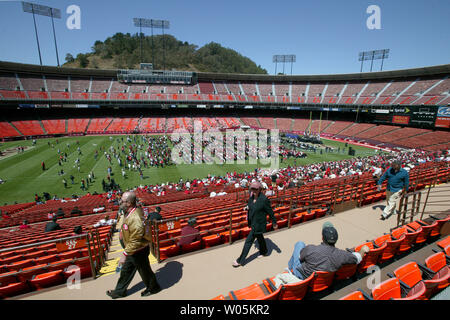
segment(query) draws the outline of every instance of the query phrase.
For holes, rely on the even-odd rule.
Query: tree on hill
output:
[[[178,40],[171,35],[159,35],[152,37],[148,36],[142,37],[142,58],[143,62],[154,63],[154,69],[159,70],[165,69],[168,70],[184,70],[208,72],[260,74],[267,74],[267,71],[248,58],[231,49],[225,48],[218,43],[212,42],[199,49],[197,45],[192,44]],[[84,54],[80,52],[74,60],[68,59],[70,53],[66,57],[66,66],[74,66],[70,63],[76,63],[76,67],[86,68],[88,66],[93,66],[101,68],[105,65],[115,68],[123,69],[130,68],[128,69],[138,68],[141,61],[140,40],[139,34],[121,33],[117,33],[103,41],[97,40],[91,48],[92,52]],[[90,64],[92,60],[96,61],[94,65]]]

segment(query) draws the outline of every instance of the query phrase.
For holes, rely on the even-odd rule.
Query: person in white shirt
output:
[[[110,219],[108,215],[105,216],[105,217],[95,224],[94,223],[94,227],[106,226],[110,225],[114,225],[117,221],[114,219]]]

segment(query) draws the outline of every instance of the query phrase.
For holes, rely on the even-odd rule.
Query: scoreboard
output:
[[[372,122],[382,124],[389,124],[411,126],[418,126],[431,129],[436,127],[445,128],[450,128],[450,107],[428,106],[419,105],[417,106],[396,106],[385,109],[378,109],[373,106],[371,110],[367,110],[367,116]]]

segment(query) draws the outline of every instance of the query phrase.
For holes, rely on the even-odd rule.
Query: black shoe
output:
[[[105,293],[113,299],[122,298],[126,296],[127,295],[120,295],[116,293],[112,290],[109,290]]]
[[[159,286],[158,289],[154,290],[147,289],[141,292],[141,296],[143,297],[153,295],[151,294],[156,294],[162,290]]]
[[[381,220],[385,220],[389,218],[392,214],[392,213],[386,216],[386,217],[382,215],[381,218]]]

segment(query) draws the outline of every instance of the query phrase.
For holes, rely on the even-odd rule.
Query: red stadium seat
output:
[[[15,296],[17,295],[26,293],[30,291],[30,289],[27,283],[25,282],[17,282],[15,283],[11,283],[5,286],[0,287],[0,296],[1,298],[5,298]]]
[[[416,238],[415,243],[416,244],[421,244],[427,241],[429,235],[432,230],[433,226],[431,225],[427,225],[423,226],[418,222],[414,221],[414,222],[407,224],[407,226],[410,230],[414,232],[416,231],[420,231],[420,232]],[[437,224],[437,222],[434,223]]]
[[[91,267],[89,258],[83,257],[84,258],[75,259],[72,265],[69,266],[64,269],[63,274],[65,278],[66,279],[67,279],[76,272],[80,272],[80,276],[81,278],[90,277],[92,276],[92,269]],[[94,269],[95,267],[95,262],[94,260]]]
[[[61,260],[51,263],[48,264],[48,270],[51,271],[55,271],[60,270],[62,271],[69,266],[74,264],[74,260],[72,259],[63,259],[65,260]]]
[[[38,250],[40,251],[35,251],[27,254],[25,255],[24,256],[25,259],[33,259],[43,257],[48,253],[44,250]]]
[[[314,293],[322,292],[323,291],[331,287],[332,284],[334,279],[335,273],[336,272],[315,271],[313,280],[310,282],[309,287],[310,288],[309,292]]]
[[[402,293],[399,280],[395,277],[384,281],[379,284],[372,289],[372,296],[374,300],[392,300],[390,299],[399,300],[416,300],[420,297],[425,293],[426,289],[424,285],[420,287],[418,291],[411,291],[402,297]]]
[[[179,254],[180,248],[178,245],[175,244],[170,246],[161,248],[159,249],[160,253],[160,260],[164,260],[168,258]]]
[[[345,280],[353,277],[356,273],[358,265],[356,263],[354,264],[346,264],[342,266],[341,267],[341,268],[336,271],[335,276],[335,280],[337,281],[341,280]]]
[[[390,234],[389,234],[382,236],[374,240],[375,245],[379,246],[377,247],[381,247],[385,244],[387,245],[386,246],[384,250],[379,257],[378,264],[382,264],[388,261],[394,257],[397,253],[400,245],[405,238],[405,235],[402,235],[399,239],[395,240],[392,238]]]
[[[37,258],[34,260],[36,264],[49,263],[51,263],[59,260],[57,253],[52,255],[47,255]]]
[[[208,248],[222,243],[222,240],[221,236],[217,234],[212,234],[214,235],[203,236],[202,240],[203,246],[204,248]]]
[[[38,274],[47,272],[47,264],[39,264],[41,265],[30,266],[32,267],[23,268],[17,275],[19,281],[24,282],[31,279],[33,276]]]
[[[9,271],[11,272],[6,272],[2,274],[0,274],[0,287],[3,287],[9,285],[9,284],[19,282],[17,276],[17,272],[15,271]]]
[[[450,221],[450,215],[447,215],[447,217],[439,219],[432,216],[432,218],[434,218],[438,224],[433,230],[430,234],[431,238],[432,237],[440,235],[440,232],[442,227],[445,223]]]
[[[12,255],[14,256],[10,256],[1,260],[1,264],[8,265],[6,264],[10,264],[21,261],[24,259],[22,255]]]
[[[394,276],[398,279],[405,284],[410,287],[410,290],[416,290],[414,291],[423,290],[420,288],[425,287],[426,289],[422,295],[416,299],[422,300],[426,300],[430,298],[432,293],[434,292],[439,282],[434,281],[424,280],[418,265],[416,262],[409,262],[399,267],[394,270]],[[391,276],[393,275],[387,274]]]
[[[70,250],[72,251],[68,251],[60,253],[58,255],[61,260],[70,259],[78,258],[81,257],[81,252],[78,250]]]
[[[368,242],[366,243],[359,245],[361,246],[356,247],[354,251],[357,252],[365,245],[369,247],[370,248],[369,252],[367,252],[362,260],[358,265],[358,272],[362,273],[365,272],[370,267],[377,264],[380,256],[388,245],[385,243],[380,247],[378,248],[374,247],[373,243],[372,242]]]
[[[276,291],[271,292],[262,284],[255,283],[247,287],[239,290],[230,291],[229,296],[232,300],[277,300],[281,290],[280,286]]]
[[[189,244],[183,245],[181,245],[181,253],[187,253],[195,251],[200,249],[201,247],[201,240],[197,240],[199,241],[195,241]]]
[[[438,252],[425,259],[425,263],[426,267],[433,271],[435,275],[432,275],[432,280],[438,281],[438,285],[436,290],[439,291],[445,288],[449,285],[450,281],[450,268],[446,262],[446,258],[444,252]]]
[[[339,300],[371,300],[371,298],[367,296],[368,295],[359,290],[355,291],[354,291],[340,298]]]
[[[52,271],[36,275],[30,280],[30,284],[37,290],[39,290],[59,284],[63,283],[64,279],[62,272],[62,270],[55,270],[57,271]]]
[[[403,236],[404,234],[405,238],[401,243],[398,250],[398,254],[402,254],[410,251],[417,237],[421,231],[421,230],[415,231],[417,232],[412,232],[408,231],[407,227],[403,226],[392,231],[391,235],[397,239],[398,239]]]
[[[442,240],[441,240],[436,243],[440,248],[444,249],[450,245],[450,236],[447,236],[447,237]]]
[[[313,281],[315,275],[313,272],[308,278],[297,283],[287,284],[280,285],[281,289],[280,294],[278,298],[280,300],[302,300],[305,296],[307,294],[310,283]],[[272,278],[263,280],[263,284],[272,292],[275,292],[277,289],[274,283],[274,277]]]
[[[27,260],[23,260],[16,262],[12,263],[8,265],[8,269],[12,271],[19,271],[20,269],[28,267],[34,265],[34,261],[31,259],[25,259]]]

